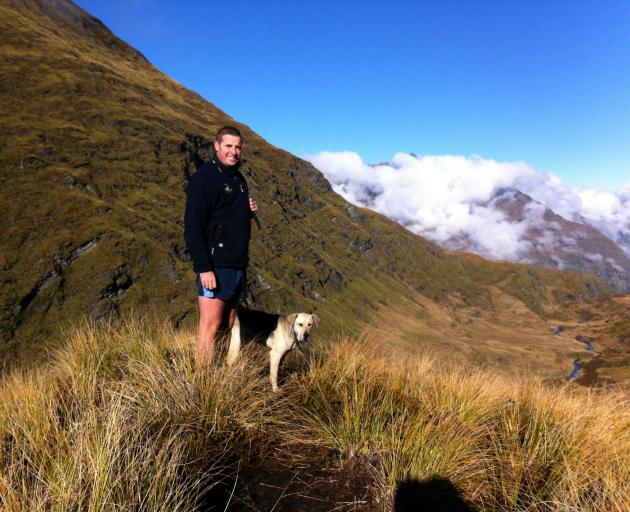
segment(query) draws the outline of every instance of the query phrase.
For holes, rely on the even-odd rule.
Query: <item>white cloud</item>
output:
[[[601,261],[604,259],[602,255],[597,253],[585,253],[584,252],[583,257],[591,261]],[[614,264],[614,260],[610,259],[613,262]]]
[[[476,156],[415,156],[398,152],[390,162],[373,166],[366,164],[359,155],[353,152],[325,152],[305,157],[331,181],[334,189],[350,202],[373,209],[399,222],[412,231],[439,243],[446,243],[453,248],[467,248],[487,257],[516,260],[523,257],[531,245],[521,237],[530,225],[542,220],[546,207],[531,204],[526,210],[525,219],[510,220],[490,202],[496,192],[504,188],[520,190],[567,219],[591,224],[620,245],[630,256],[630,183],[616,192],[565,184],[555,175],[537,171],[524,162],[499,162]],[[545,227],[549,230],[535,243],[552,246],[560,241],[552,224]]]

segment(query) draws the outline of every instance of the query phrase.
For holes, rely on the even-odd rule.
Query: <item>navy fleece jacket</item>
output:
[[[187,198],[184,222],[184,233],[187,246],[193,262],[194,271],[198,273],[206,272],[218,267],[246,269],[248,262],[248,248],[251,230],[251,215],[246,181],[237,167],[229,168],[223,166],[215,159],[201,166],[188,182]]]

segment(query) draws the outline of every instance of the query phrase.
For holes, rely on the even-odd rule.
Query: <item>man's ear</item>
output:
[[[220,146],[219,141],[215,140],[213,146],[215,150],[216,151],[218,152],[220,148]]]
[[[293,329],[298,313],[293,313],[287,317],[287,320],[291,327]]]

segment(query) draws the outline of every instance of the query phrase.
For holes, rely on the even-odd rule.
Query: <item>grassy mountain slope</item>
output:
[[[356,332],[378,312],[383,303],[401,296],[418,296],[447,308],[457,304],[491,310],[498,308],[492,298],[496,291],[519,300],[538,315],[562,301],[599,296],[607,291],[604,283],[592,277],[491,262],[469,255],[446,252],[382,216],[353,207],[333,192],[328,182],[311,165],[271,145],[207,101],[165,76],[94,18],[66,0],[0,1],[1,114],[0,137],[0,272],[0,349],[5,357],[17,354],[27,360],[66,322],[86,313],[97,320],[135,310],[157,309],[177,325],[194,322],[193,276],[183,242],[182,221],[186,180],[209,154],[212,134],[223,124],[236,124],[246,138],[244,171],[261,207],[261,230],[255,228],[251,247],[250,306],[273,311],[316,310],[323,319],[322,332]]]

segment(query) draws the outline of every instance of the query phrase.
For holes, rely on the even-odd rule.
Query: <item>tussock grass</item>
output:
[[[265,352],[248,346],[235,368],[227,368],[221,360],[209,368],[199,368],[195,363],[193,333],[172,330],[165,321],[131,319],[118,327],[85,323],[67,332],[65,345],[52,355],[48,366],[6,374],[0,386],[0,502],[3,510],[195,510],[208,491],[228,477],[236,476],[238,459],[263,457],[296,443],[324,443],[339,450],[340,460],[371,465],[386,511],[400,481],[440,478],[452,482],[470,504],[480,510],[580,511],[625,511],[630,497],[630,412],[625,398],[610,391],[580,389],[572,385],[550,385],[534,378],[501,376],[482,371],[453,368],[427,356],[402,361],[386,356],[363,340],[342,340],[325,346],[307,371],[288,374],[281,394],[271,394],[266,371]]]
[[[373,353],[355,342],[347,340],[330,347],[322,363],[299,384],[313,425],[349,456],[359,453],[380,455],[380,479],[386,492],[394,490],[398,482],[411,479],[424,480],[437,475],[454,483],[473,504],[487,510],[586,510],[599,511],[628,510],[630,489],[630,411],[624,397],[603,390],[587,391],[568,385],[551,386],[536,378],[518,377],[511,379],[483,371],[455,369],[426,356],[410,362],[375,358]]]
[[[0,502],[5,510],[193,510],[198,499],[227,475],[236,454],[258,438],[259,433],[286,414],[279,414],[286,407],[283,400],[269,398],[264,377],[259,377],[260,360],[253,369],[245,369],[253,363],[244,357],[239,371],[229,371],[221,365],[206,369],[195,368],[192,335],[173,332],[165,322],[132,320],[117,328],[86,323],[68,332],[66,346],[58,351],[46,368],[26,373],[17,372],[5,378],[0,389]],[[256,443],[257,450],[264,450],[266,443]]]

